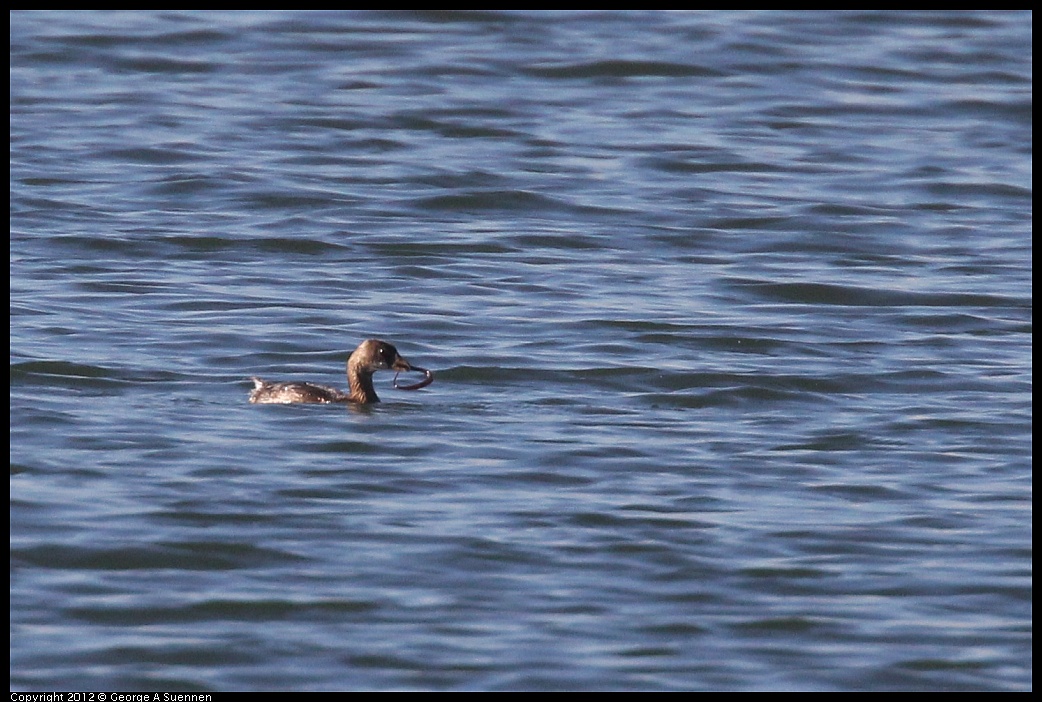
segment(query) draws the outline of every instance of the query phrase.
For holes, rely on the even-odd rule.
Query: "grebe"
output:
[[[373,373],[378,370],[417,371],[425,373],[424,381],[411,385],[401,386],[395,380],[395,387],[407,390],[419,389],[433,383],[433,374],[428,370],[411,365],[401,356],[393,345],[377,339],[368,339],[360,344],[349,357],[346,363],[349,391],[345,393],[335,388],[304,382],[269,382],[256,377],[251,378],[255,385],[249,396],[249,403],[289,404],[294,403],[332,403],[353,402],[363,404],[379,402],[372,380]]]

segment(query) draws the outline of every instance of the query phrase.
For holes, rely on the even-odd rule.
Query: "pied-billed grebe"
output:
[[[347,372],[349,391],[345,393],[337,389],[306,382],[269,382],[256,377],[251,378],[255,385],[249,396],[249,403],[289,404],[294,403],[331,403],[354,402],[363,404],[379,402],[372,380],[373,373],[378,370],[417,371],[425,373],[425,379],[413,385],[401,386],[395,383],[395,387],[408,390],[418,389],[433,383],[433,374],[428,370],[411,365],[401,356],[393,345],[377,339],[370,339],[361,343],[347,360]]]

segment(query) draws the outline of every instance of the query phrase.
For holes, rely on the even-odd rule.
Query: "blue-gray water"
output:
[[[827,690],[1028,690],[1032,684],[1032,246],[1032,15],[1028,13],[15,13],[10,16],[11,684],[14,689]],[[342,385],[345,355],[371,335],[393,341],[406,358],[437,373],[433,386],[411,394],[376,376],[383,403],[371,408],[249,406],[250,375]]]

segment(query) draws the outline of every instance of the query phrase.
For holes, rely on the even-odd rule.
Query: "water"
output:
[[[11,15],[11,687],[20,690],[746,690],[1029,690],[1032,684],[1031,391],[1032,14],[1028,13],[369,13],[17,12]],[[377,375],[381,404],[369,408],[249,406],[250,374],[344,386],[343,359],[370,336],[390,339],[411,362],[436,370],[434,385],[408,394]]]

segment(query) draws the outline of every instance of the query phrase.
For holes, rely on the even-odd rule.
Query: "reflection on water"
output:
[[[671,13],[14,12],[11,17],[11,678],[12,690],[334,690],[1031,689],[1031,14],[1018,13]],[[250,375],[342,386],[345,355],[368,337],[386,338],[438,377],[419,393],[395,390],[391,373],[376,375],[379,406],[249,406]]]

